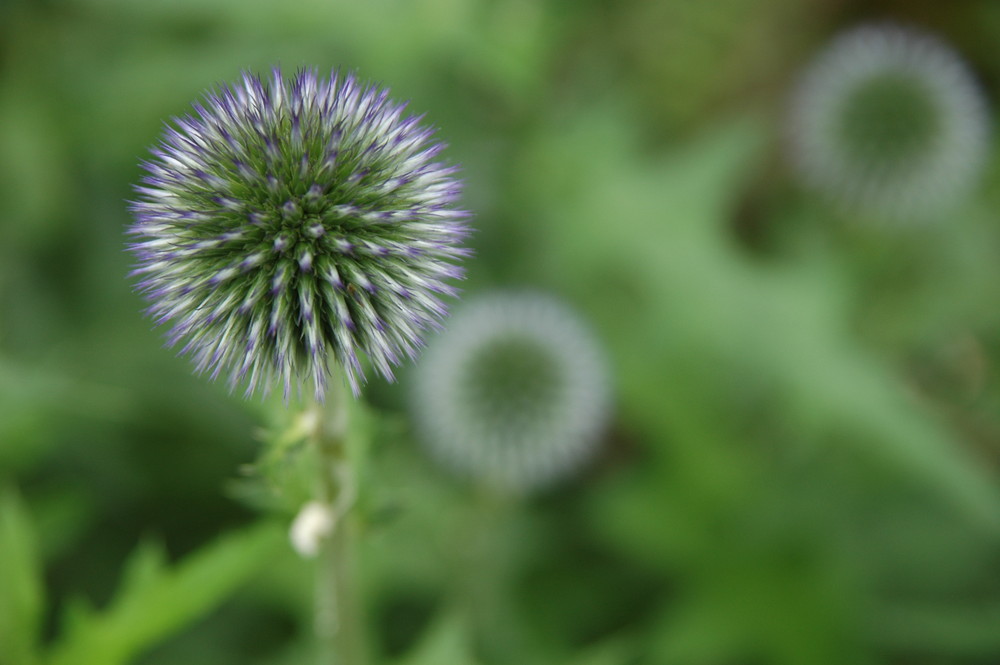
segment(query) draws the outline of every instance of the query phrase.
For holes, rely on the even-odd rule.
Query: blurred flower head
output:
[[[459,473],[508,490],[523,491],[544,485],[573,471],[588,458],[603,431],[609,411],[609,377],[601,348],[579,317],[556,299],[538,294],[500,293],[469,303],[450,320],[448,328],[432,341],[417,367],[412,393],[413,412],[419,435],[434,457]]]
[[[170,323],[169,342],[194,357],[198,371],[227,374],[231,387],[244,384],[247,393],[266,392],[279,380],[287,398],[293,386],[311,380],[317,398],[322,398],[332,365],[343,367],[355,395],[364,379],[361,357],[366,355],[379,374],[392,380],[392,366],[416,352],[425,330],[447,314],[440,297],[454,293],[448,281],[463,274],[454,263],[468,252],[459,245],[467,233],[466,213],[456,208],[460,185],[453,167],[436,160],[443,145],[432,140],[433,131],[392,101],[385,90],[336,73],[324,78],[309,69],[287,78],[276,68],[268,80],[245,72],[239,82],[222,87],[194,105],[193,113],[174,120],[144,166],[131,231],[140,289],[151,303],[148,312],[160,324]]]
[[[985,162],[989,131],[986,104],[972,75],[957,55],[938,39],[918,31],[891,25],[867,25],[842,34],[808,67],[793,97],[788,127],[791,158],[804,182],[850,208],[896,219],[922,218],[939,213],[961,200],[975,184]]]

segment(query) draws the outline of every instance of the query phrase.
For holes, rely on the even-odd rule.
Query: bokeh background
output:
[[[994,103],[1000,86],[1000,2],[913,0],[364,0],[1,0],[0,5],[0,664],[280,664],[310,660],[311,572],[287,544],[288,507],[261,510],[243,478],[282,404],[243,400],[192,374],[188,361],[163,348],[127,278],[126,204],[142,158],[170,116],[184,113],[205,89],[248,69],[342,68],[381,82],[436,126],[467,181],[465,205],[476,214],[466,297],[498,287],[535,287],[558,294],[591,321],[614,366],[616,415],[598,458],[580,475],[554,489],[517,500],[500,500],[448,476],[425,458],[411,436],[403,385],[371,384],[371,456],[364,499],[363,583],[370,661],[401,664],[748,665],[986,665],[1000,662],[1000,179],[995,157],[973,199],[935,224],[883,226],[839,212],[797,185],[780,143],[785,103],[798,71],[839,31],[871,19],[901,21],[941,35],[968,61]]]

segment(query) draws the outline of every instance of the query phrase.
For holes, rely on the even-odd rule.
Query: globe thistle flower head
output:
[[[938,214],[960,200],[975,184],[985,162],[989,133],[986,106],[977,84],[963,62],[948,46],[931,36],[912,29],[880,24],[859,27],[837,38],[806,71],[794,95],[789,120],[789,147],[792,160],[806,183],[850,208],[896,219],[917,219]]]
[[[280,381],[287,399],[293,387],[308,381],[321,400],[331,368],[342,367],[356,396],[364,379],[362,360],[365,356],[378,373],[391,380],[393,366],[416,353],[426,329],[436,327],[447,312],[441,297],[456,293],[450,281],[463,275],[456,263],[469,252],[460,243],[467,234],[467,213],[457,208],[460,187],[455,168],[437,159],[443,146],[432,139],[433,131],[388,98],[385,90],[336,73],[324,78],[307,69],[287,78],[276,68],[267,80],[246,72],[236,84],[222,86],[167,128],[148,162],[132,208],[135,218],[130,228],[140,289],[151,303],[148,312],[159,324],[170,324],[169,342],[192,356],[199,371],[228,376],[231,387],[244,384],[248,395]]]
[[[461,474],[512,491],[525,491],[548,484],[570,473],[591,455],[607,421],[610,399],[608,373],[601,349],[585,324],[569,308],[553,298],[539,294],[503,292],[469,303],[451,319],[446,330],[433,340],[417,366],[412,389],[413,414],[419,436],[435,459]]]

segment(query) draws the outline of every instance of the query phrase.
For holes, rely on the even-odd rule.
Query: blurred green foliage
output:
[[[434,468],[411,442],[402,387],[371,385],[371,457],[362,498],[367,625],[375,661],[408,665],[486,665],[983,664],[1000,662],[1000,383],[1000,174],[994,166],[975,199],[938,224],[909,229],[844,218],[795,186],[778,139],[785,97],[797,71],[836,30],[869,18],[893,18],[939,32],[970,60],[991,98],[1000,84],[1000,4],[987,0],[958,3],[842,0],[578,0],[410,0],[249,2],[245,0],[6,0],[0,4],[0,664],[300,663],[309,655],[310,574],[280,538],[298,499],[290,497],[265,516],[247,506],[247,484],[230,482],[260,453],[260,426],[280,432],[282,404],[243,402],[190,373],[189,362],[162,348],[126,278],[126,203],[142,157],[168,117],[183,113],[203,90],[248,68],[341,67],[380,81],[438,127],[467,180],[466,205],[476,216],[468,294],[498,286],[534,286],[559,293],[592,320],[615,365],[618,415],[601,457],[582,477],[546,495],[515,502],[464,486]]]

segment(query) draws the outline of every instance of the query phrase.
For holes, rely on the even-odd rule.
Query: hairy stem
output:
[[[320,665],[362,665],[363,657],[360,624],[360,607],[355,571],[355,554],[357,527],[352,509],[356,495],[354,455],[349,439],[349,414],[350,398],[339,385],[339,390],[331,390],[324,405],[313,404],[308,408],[315,409],[316,425],[312,439],[317,455],[319,478],[317,499],[331,507],[334,519],[332,531],[322,543],[317,561],[315,629],[318,640]]]

